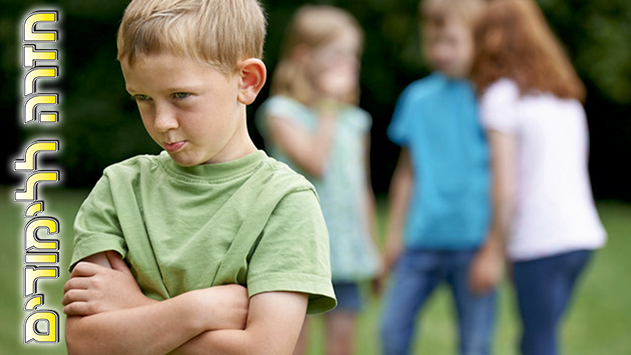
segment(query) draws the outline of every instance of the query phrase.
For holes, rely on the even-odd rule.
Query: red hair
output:
[[[583,101],[585,96],[585,89],[560,44],[552,33],[536,3],[531,0],[495,0],[490,2],[487,10],[477,22],[474,31],[476,51],[471,73],[471,78],[481,94],[490,84],[503,77],[513,79],[519,87],[521,94],[540,92],[549,92],[560,98],[571,98]]]

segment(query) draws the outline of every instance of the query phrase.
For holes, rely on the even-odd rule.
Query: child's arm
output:
[[[226,354],[245,355],[253,354],[260,355],[272,354],[277,355],[291,355],[294,349],[305,317],[307,305],[307,295],[302,293],[282,292],[265,292],[253,296],[250,301],[247,324],[244,330],[221,330],[206,332],[195,338],[173,352],[169,355],[188,355],[205,354],[222,355]]]
[[[370,138],[369,134],[366,134],[363,141],[364,143],[364,162],[366,178],[366,192],[365,190],[366,198],[366,206],[365,210],[366,216],[366,220],[368,224],[368,228],[371,238],[372,243],[379,249],[377,246],[379,245],[378,238],[378,228],[376,216],[376,202],[371,180],[370,153]],[[374,293],[378,293],[381,291],[383,278],[383,269],[380,269],[372,283]]]
[[[242,286],[234,285],[221,286],[189,292],[162,302],[151,300],[142,294],[131,273],[118,254],[111,252],[94,255],[85,259],[75,267],[68,282],[64,288],[64,310],[68,315],[66,323],[66,338],[69,354],[164,354],[180,346],[203,332],[216,329],[243,328],[247,314],[248,299],[246,290]]]
[[[502,279],[505,259],[505,239],[510,227],[513,210],[513,206],[515,178],[515,157],[516,153],[515,136],[491,130],[487,134],[491,153],[492,187],[493,216],[491,222],[491,226],[485,243],[479,251],[471,265],[470,274],[470,288],[477,293],[487,293]]]
[[[369,231],[373,242],[376,246],[378,243],[377,233],[376,208],[376,204],[375,195],[372,186],[371,177],[370,154],[370,137],[367,133],[364,138],[364,162],[366,177],[366,209],[367,219],[366,219],[369,224]]]
[[[334,134],[335,116],[329,112],[323,111],[318,120],[318,126],[315,133],[311,134],[296,124],[282,117],[271,116],[267,118],[271,136],[273,140],[288,157],[301,169],[305,172],[314,177],[321,177],[324,171],[328,161],[332,144],[332,139]]]
[[[389,272],[399,257],[403,248],[402,235],[413,185],[413,172],[409,152],[404,146],[401,150],[398,162],[391,182],[389,195],[390,203],[390,209],[388,226],[386,238],[385,258],[384,264],[385,272]]]

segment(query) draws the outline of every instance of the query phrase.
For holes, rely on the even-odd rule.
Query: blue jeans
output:
[[[554,355],[558,354],[557,345],[557,332],[559,323],[568,305],[577,279],[591,255],[591,251],[581,250],[529,261],[516,262],[513,267],[513,278],[516,290],[523,331],[520,348],[523,355]]]
[[[494,322],[495,306],[495,292],[480,296],[474,295],[469,291],[468,282],[469,266],[477,250],[449,251],[419,250],[408,249],[404,251],[396,267],[390,289],[385,303],[381,326],[381,335],[383,355],[409,355],[411,342],[414,333],[415,319],[420,309],[437,285],[444,281],[450,286],[454,298],[459,321],[460,355],[487,355],[489,351]]]

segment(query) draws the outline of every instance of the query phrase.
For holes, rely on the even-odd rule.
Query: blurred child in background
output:
[[[391,183],[389,224],[386,245],[386,270],[393,269],[391,287],[385,302],[381,331],[384,355],[409,355],[417,314],[430,295],[439,284],[446,282],[452,291],[458,316],[461,354],[488,354],[494,321],[495,293],[492,286],[480,294],[472,290],[476,281],[470,278],[471,266],[479,255],[490,254],[484,240],[488,231],[491,206],[487,143],[478,118],[478,108],[473,88],[465,78],[469,71],[474,54],[472,31],[475,20],[484,9],[484,2],[480,0],[425,0],[419,6],[424,54],[434,73],[409,85],[399,98],[388,133],[390,139],[402,147],[398,163]]]
[[[513,276],[523,328],[520,351],[525,355],[552,355],[558,353],[556,337],[560,320],[565,312],[576,282],[593,250],[604,245],[606,235],[594,205],[587,167],[588,153],[588,133],[585,113],[581,103],[584,98],[584,87],[535,3],[530,0],[499,0],[493,2],[475,28],[476,54],[471,76],[482,96],[480,100],[481,118],[487,130],[491,149],[496,214],[490,237],[506,243],[508,257],[513,263]]]
[[[363,38],[363,32],[356,20],[346,11],[329,6],[306,5],[297,10],[287,31],[283,50],[271,84],[271,97],[260,109],[257,122],[270,154],[306,176],[314,185],[319,195],[330,238],[331,264],[334,288],[338,301],[337,308],[325,316],[325,323],[328,355],[348,355],[354,352],[354,334],[357,316],[361,308],[360,281],[375,278],[379,271],[379,257],[374,241],[374,196],[369,178],[369,132],[371,125],[371,115],[357,107],[359,96],[358,78]],[[296,353],[305,353],[308,328],[306,323]]]

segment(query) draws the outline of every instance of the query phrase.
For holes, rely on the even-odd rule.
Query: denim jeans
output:
[[[459,324],[460,343],[459,347],[461,355],[488,355],[495,319],[495,292],[480,296],[474,295],[469,291],[468,282],[469,266],[477,250],[449,251],[421,250],[408,249],[404,251],[396,267],[383,311],[381,326],[381,335],[383,355],[409,355],[412,338],[415,333],[415,321],[419,311],[436,286],[445,280],[452,291],[458,316]]]
[[[522,355],[554,355],[558,354],[557,343],[557,336],[558,326],[570,300],[577,279],[591,255],[591,251],[581,250],[529,261],[516,262],[513,267],[513,276],[523,328],[523,332],[520,347]]]

